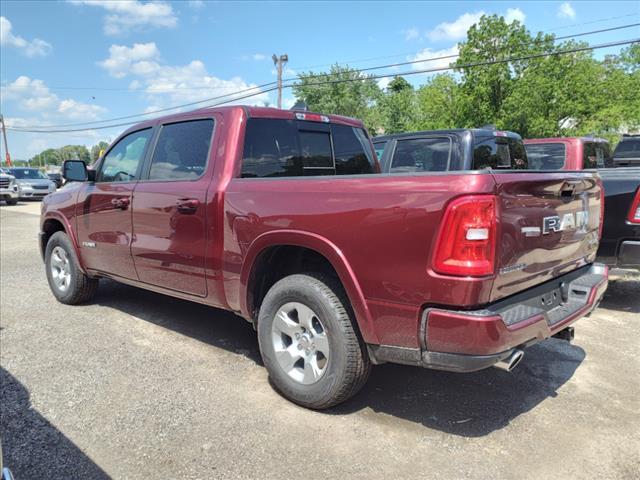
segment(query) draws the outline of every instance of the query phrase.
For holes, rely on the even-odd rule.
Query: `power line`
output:
[[[306,86],[311,86],[369,80],[399,76],[406,76],[418,74],[439,72],[456,69],[472,68],[482,66],[554,56],[606,48],[631,44],[640,42],[640,38],[635,39],[612,42],[590,46],[579,47],[553,52],[544,52],[517,57],[513,57],[499,60],[491,60],[460,65],[400,72],[395,72],[391,74],[372,75],[365,78],[361,78],[338,79],[312,83],[307,83]],[[47,130],[32,130],[24,128],[19,128],[7,127],[8,130],[19,132],[40,133],[55,133],[84,131],[118,127],[133,124],[138,122],[128,122],[126,123],[89,128],[79,129]],[[210,107],[222,105],[238,100],[255,96],[272,91],[279,87],[273,87],[258,92],[219,102],[209,106]],[[297,84],[286,84],[281,88],[292,88]]]
[[[382,60],[384,59],[401,57],[415,54],[415,51],[411,52],[390,55],[360,59],[350,60],[325,64],[320,64],[301,67],[294,67],[295,70],[300,71],[314,68],[331,66],[337,64],[351,64],[362,63],[375,60]],[[631,13],[624,15],[602,19],[598,19],[593,21],[574,24],[568,26],[556,27],[550,32],[576,27],[619,19],[639,16],[640,14],[636,12],[637,13]],[[572,37],[570,36],[566,36],[562,37],[556,37],[555,40],[558,40]],[[583,34],[578,34],[574,36],[585,35]]]

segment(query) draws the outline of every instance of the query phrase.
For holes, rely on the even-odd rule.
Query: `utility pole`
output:
[[[282,77],[283,65],[288,62],[288,55],[286,54],[278,56],[274,53],[272,57],[275,66],[276,66],[277,70],[277,78],[278,98],[277,105],[280,110],[282,107]]]
[[[6,129],[3,116],[0,113],[0,123],[2,128],[2,132],[4,141],[5,151],[5,158],[6,166],[10,167],[11,165],[12,167],[10,155],[8,147],[6,132]]]

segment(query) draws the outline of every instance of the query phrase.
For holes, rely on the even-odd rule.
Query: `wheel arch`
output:
[[[259,289],[261,275],[269,270],[265,268],[276,249],[295,249],[296,253],[301,253],[301,249],[315,257],[315,261],[324,261],[329,266],[343,286],[356,318],[357,324],[364,341],[368,343],[378,343],[371,316],[362,291],[352,268],[343,253],[337,246],[327,239],[314,233],[288,230],[280,230],[265,233],[254,240],[247,251],[243,264],[240,279],[240,307],[243,315],[247,318],[256,320],[261,301]],[[294,269],[287,274],[305,273]]]
[[[53,234],[59,231],[64,232],[69,238],[73,246],[76,255],[79,261],[79,266],[81,271],[86,274],[76,237],[67,218],[64,216],[56,212],[51,212],[41,221],[40,242],[40,249],[42,257],[44,260],[47,243]]]

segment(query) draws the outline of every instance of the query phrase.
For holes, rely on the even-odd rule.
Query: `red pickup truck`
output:
[[[90,300],[102,277],[236,312],[256,326],[262,359],[276,388],[290,400],[310,408],[326,408],[349,398],[365,383],[371,364],[392,362],[453,371],[473,371],[495,365],[511,370],[522,357],[524,347],[554,335],[569,339],[573,332],[569,325],[595,308],[607,286],[607,268],[594,262],[601,222],[601,189],[599,179],[591,172],[551,173],[494,170],[418,173],[380,174],[372,144],[361,121],[343,117],[254,107],[237,106],[199,110],[145,122],[129,129],[112,144],[94,170],[88,171],[83,162],[67,161],[62,169],[69,184],[43,200],[40,241],[51,291],[60,302],[74,304]]]

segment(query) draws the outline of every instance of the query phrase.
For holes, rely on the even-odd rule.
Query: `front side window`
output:
[[[433,138],[422,138],[402,140],[398,140],[394,153],[390,169],[390,173],[411,172],[440,171],[447,171],[449,166],[449,162],[451,150],[451,140],[447,137],[435,137]]]
[[[138,180],[139,174],[139,168],[143,159],[146,146],[151,136],[152,132],[151,128],[134,132],[121,139],[108,153],[104,159],[96,181],[99,182],[125,182]]]
[[[191,180],[199,177],[205,172],[214,123],[212,119],[203,119],[169,124],[162,126],[154,151],[149,174],[149,180]]]
[[[566,149],[564,143],[539,143],[537,144],[528,144],[525,146],[530,170],[531,169],[538,170],[561,170],[565,164]]]

